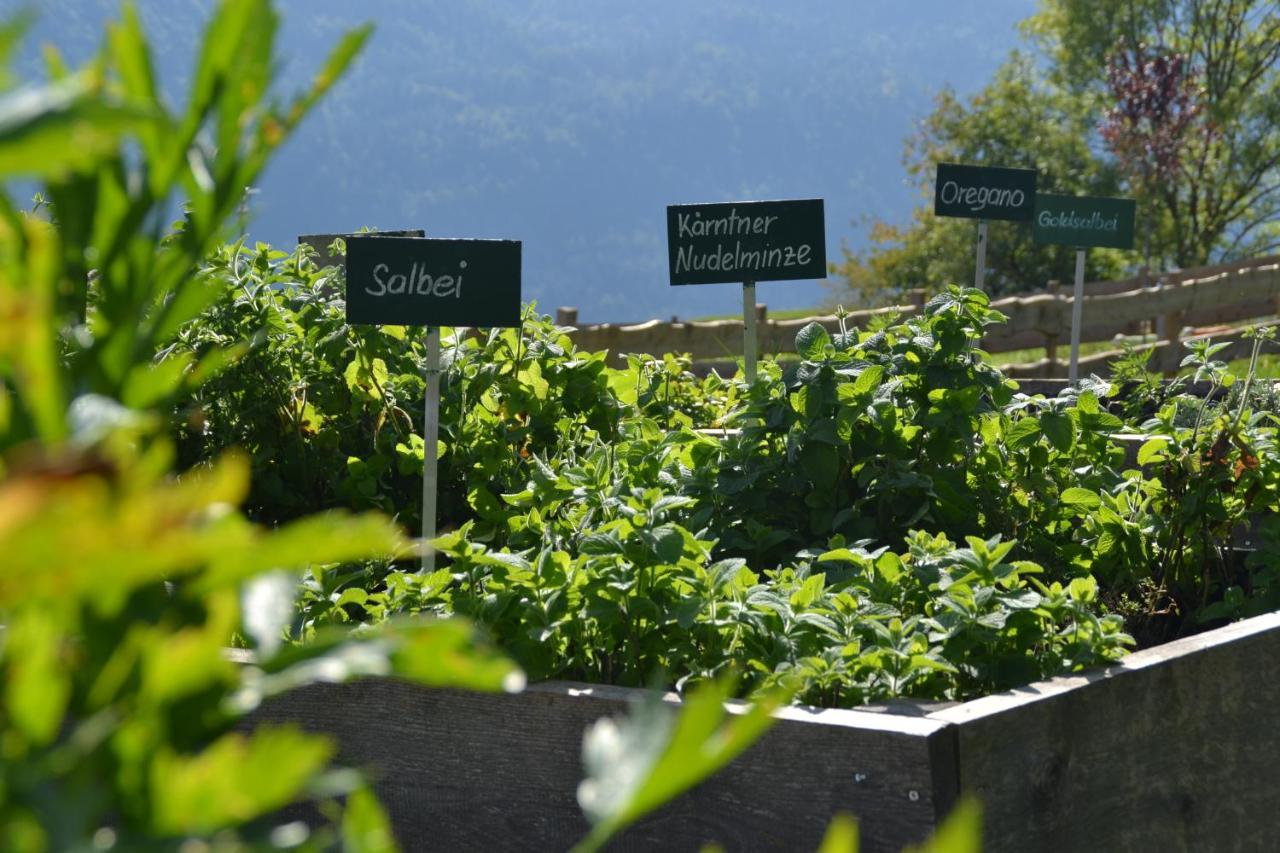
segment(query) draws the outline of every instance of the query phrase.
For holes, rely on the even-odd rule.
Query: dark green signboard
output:
[[[821,198],[800,200],[760,201],[668,206],[667,217],[670,279],[672,285],[825,278],[826,272],[824,202]]]
[[[346,238],[347,304],[347,321],[352,324],[491,327],[514,327],[520,325],[521,273],[521,245],[520,241],[384,237],[371,235]]]
[[[989,220],[1030,221],[1033,215],[1036,195],[1036,172],[1031,170],[938,163],[935,187],[935,215]]]
[[[1033,232],[1034,242],[1069,245],[1081,248],[1098,247],[1128,249],[1133,247],[1136,204],[1132,199],[1041,194],[1037,198]]]

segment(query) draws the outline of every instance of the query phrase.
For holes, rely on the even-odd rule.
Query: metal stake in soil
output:
[[[436,537],[437,491],[437,470],[440,388],[440,327],[429,325],[426,329],[426,394],[424,420],[424,468],[422,502],[422,536],[424,547],[421,559],[421,567],[424,574],[433,572],[435,567],[435,549],[424,544]]]
[[[1069,383],[1073,384],[1077,381],[1079,372],[1078,363],[1082,321],[1083,291],[1085,264],[1085,248],[1078,248],[1076,252],[1076,258],[1073,294],[1069,368],[1068,375]]]
[[[756,377],[757,339],[757,323],[755,281],[743,281],[744,349],[744,367],[746,383],[754,384]]]
[[[975,289],[986,291],[984,285],[985,277],[985,261],[988,233],[988,220],[979,220],[976,250]]]

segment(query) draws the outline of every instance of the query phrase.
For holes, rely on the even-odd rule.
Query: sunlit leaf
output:
[[[635,708],[626,720],[602,719],[589,728],[583,741],[586,778],[579,787],[578,800],[593,827],[589,836],[576,849],[580,851],[597,850],[607,839],[637,819],[702,781],[746,749],[773,723],[772,711],[787,698],[778,692],[754,704],[742,714],[728,712],[723,705],[734,689],[735,679],[727,677],[701,685],[684,700],[677,712],[655,695]]]
[[[153,113],[138,105],[110,102],[95,92],[93,82],[84,76],[78,76],[45,86],[20,89],[0,96],[0,175],[21,175],[31,177],[50,177],[88,168],[112,151],[121,135],[142,127],[153,118]]]
[[[982,848],[981,815],[981,807],[976,799],[967,796],[961,798],[944,821],[931,838],[921,845],[909,847],[904,853],[980,853]]]
[[[392,834],[389,818],[372,791],[367,788],[361,788],[348,795],[343,814],[341,830],[343,849],[346,853],[394,853],[399,849]]]
[[[152,811],[150,817],[153,831],[164,834],[209,833],[267,814],[295,800],[311,778],[327,764],[335,749],[326,739],[303,733],[297,729],[260,727],[249,735],[235,733],[224,735],[196,755],[181,755],[167,749],[157,755],[152,763],[150,783]]]
[[[853,817],[845,813],[839,813],[831,821],[817,853],[859,853],[859,838],[857,822]]]
[[[815,322],[811,322],[805,326],[797,333],[795,343],[797,352],[807,360],[815,361],[821,358],[825,348],[830,345],[830,335],[824,326]]]

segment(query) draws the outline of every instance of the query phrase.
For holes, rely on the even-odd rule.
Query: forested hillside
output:
[[[374,38],[349,75],[309,120],[309,129],[283,150],[253,200],[252,236],[283,245],[299,233],[377,227],[421,227],[441,236],[492,236],[525,240],[525,292],[543,305],[575,304],[585,318],[622,320],[734,310],[738,296],[727,287],[668,288],[663,214],[666,204],[737,199],[818,196],[826,198],[828,255],[836,259],[842,242],[862,246],[862,217],[903,218],[916,198],[900,162],[902,141],[945,84],[967,93],[982,84],[1016,41],[1015,23],[1034,9],[1031,0],[1003,0],[972,6],[941,2],[764,4],[719,1],[700,3],[498,2],[430,3],[390,0],[358,5],[332,0],[294,1],[283,5],[281,91],[295,91],[340,30],[369,18],[377,24]],[[162,76],[175,93],[182,90],[191,60],[191,43],[210,4],[204,0],[143,0],[138,5],[148,29],[156,34]],[[116,0],[69,0],[43,5],[22,68],[31,72],[40,62],[34,43],[53,42],[74,61],[87,57]],[[774,307],[813,305],[824,296],[817,283],[763,285],[760,297]]]

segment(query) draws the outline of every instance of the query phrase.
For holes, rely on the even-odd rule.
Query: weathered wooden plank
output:
[[[1211,340],[1216,343],[1228,343],[1228,347],[1215,355],[1215,359],[1229,361],[1249,357],[1253,342],[1244,337],[1244,333],[1255,327],[1245,327],[1223,332],[1190,336],[1177,342],[1178,349],[1182,349],[1188,341]],[[1108,362],[1124,354],[1122,349],[1114,349],[1081,357],[1079,364],[1083,374],[1095,373],[1104,376],[1109,374]],[[1035,361],[1016,364],[1002,365],[1001,369],[1006,375],[1016,379],[1033,378],[1046,378],[1049,364],[1046,358]],[[1175,344],[1167,341],[1157,341],[1152,343],[1136,344],[1133,349],[1140,352],[1153,352],[1152,367],[1158,363],[1161,354]]]
[[[1084,283],[1086,296],[1090,296],[1124,292],[1151,286],[1157,282],[1173,283],[1212,276],[1222,272],[1243,270],[1272,265],[1280,263],[1280,256],[1272,255],[1251,259],[1231,261],[1223,263],[1173,271],[1142,273],[1126,279]]]
[[[1220,304],[1272,301],[1280,294],[1280,264],[1247,268],[1234,273],[1222,272],[1215,275],[1156,288],[1142,289],[1111,295],[1086,298],[1085,309],[1091,316],[1105,316],[1110,322],[1119,323],[1146,319],[1164,314],[1193,312]]]
[[[950,707],[895,702],[882,712],[785,708],[773,730],[720,773],[624,834],[615,850],[693,850],[714,839],[730,850],[812,849],[834,813],[847,810],[858,817],[866,850],[894,850],[925,835],[952,805],[959,791],[982,800],[987,851],[1270,849],[1280,798],[1280,671],[1271,665],[1280,653],[1280,614],[1270,614],[1138,653],[1109,668],[1051,680]],[[583,731],[597,718],[622,712],[642,691],[565,683],[537,684],[518,697],[429,690],[387,678],[342,685],[315,685],[270,702],[251,722],[290,721],[336,737],[344,760],[369,769],[405,849],[555,850],[568,847],[588,830],[575,802]]]
[[[983,801],[985,851],[1274,850],[1280,810],[1280,672],[1280,614],[1269,614],[1131,655],[1121,664],[1075,677],[1059,678],[932,713],[929,718],[957,725],[961,790]]]
[[[341,264],[344,256],[330,254],[329,248],[335,239],[351,236],[351,234],[328,233],[322,234],[298,235],[298,245],[308,245],[316,254],[316,265],[321,267]],[[425,232],[420,229],[406,229],[402,230],[391,230],[375,232],[381,236],[398,237],[425,237]]]
[[[1086,342],[1109,340],[1159,316],[1182,315],[1185,322],[1196,324],[1223,322],[1270,314],[1280,294],[1280,261],[1271,257],[1163,274],[1156,286],[1142,287],[1149,279],[1140,276],[1120,282],[1102,282],[1087,284],[1081,339]],[[696,360],[732,358],[742,350],[742,321],[728,318],[719,321],[583,325],[572,336],[579,347],[592,350],[608,349],[613,353],[638,352],[659,355],[666,352],[688,353]],[[1071,299],[1056,291],[997,299],[991,305],[1009,316],[1008,324],[992,328],[982,345],[993,353],[1043,346],[1047,339],[1063,339],[1069,332]],[[758,325],[759,353],[768,354],[793,353],[795,334],[810,322],[818,322],[834,334],[841,327],[833,314],[790,320],[768,320]],[[866,328],[871,321],[891,315],[906,318],[922,309],[918,303],[850,313],[845,318],[846,327]],[[1026,369],[1040,374],[1049,368],[1038,366]]]
[[[1196,328],[1237,322],[1255,318],[1265,317],[1276,313],[1275,301],[1259,300],[1260,301],[1237,303],[1225,303],[1202,306],[1188,312],[1183,321],[1189,326]]]
[[[1005,326],[994,327],[981,341],[981,348],[990,353],[1000,353],[1018,350],[1042,348],[1050,338],[1055,337],[1036,330],[1020,330]]]
[[[588,829],[576,802],[583,732],[600,716],[620,713],[644,692],[630,689],[556,683],[537,685],[516,696],[429,690],[391,679],[372,679],[345,685],[316,685],[276,699],[255,716],[255,721],[295,721],[310,731],[334,735],[344,760],[369,769],[405,850],[565,850]],[[793,708],[782,711],[774,729],[718,774],[627,832],[614,847],[620,850],[695,850],[713,840],[732,850],[791,850],[816,848],[832,815],[845,810],[859,817],[864,851],[895,851],[926,836],[955,800],[954,738],[948,725],[916,715]]]

